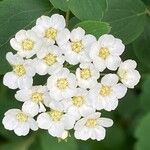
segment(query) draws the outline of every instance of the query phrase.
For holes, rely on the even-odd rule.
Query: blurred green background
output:
[[[87,33],[91,33],[98,37],[102,34],[106,33],[110,33],[119,38],[121,38],[126,45],[126,49],[122,57],[123,61],[129,58],[136,60],[138,64],[138,69],[142,77],[140,82],[134,90],[129,90],[126,96],[121,100],[117,109],[111,112],[103,112],[103,116],[109,117],[114,120],[114,125],[107,130],[106,138],[102,141],[98,142],[89,140],[85,142],[84,141],[76,140],[71,132],[71,136],[66,142],[62,141],[58,143],[58,140],[48,135],[46,131],[31,132],[27,137],[18,137],[12,132],[6,131],[0,122],[0,150],[75,150],[150,150],[150,141],[149,143],[150,135],[150,0],[49,0],[0,0],[0,121],[2,120],[4,112],[11,108],[21,107],[21,103],[15,100],[14,95],[15,91],[9,89],[2,84],[3,75],[10,70],[9,65],[4,57],[8,51],[14,51],[10,48],[9,41],[19,29],[28,29],[34,25],[36,19],[42,15],[50,15],[54,13],[59,13],[65,16],[69,28],[72,29],[76,26],[80,26],[84,28]],[[41,84],[45,82],[46,77],[41,77],[35,76],[35,84]]]

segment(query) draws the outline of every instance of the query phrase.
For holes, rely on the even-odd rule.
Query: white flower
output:
[[[92,60],[95,66],[99,71],[103,71],[106,67],[107,68],[110,70],[116,70],[118,66],[119,67],[121,60],[121,58],[119,57],[123,52],[125,48],[125,47],[120,39],[115,38],[111,35],[110,35],[104,34],[106,35],[102,35],[99,39],[97,43],[96,41],[92,46],[90,52],[90,57]]]
[[[64,100],[62,100],[62,102],[64,105],[65,111],[66,109],[67,114],[71,114],[70,115],[75,117],[76,120],[79,120],[81,117],[82,116],[86,115],[84,114],[89,114],[95,112],[95,109],[93,108],[89,105],[88,106],[87,99],[88,91],[84,89],[80,88],[77,88],[76,93],[74,94],[72,98]]]
[[[105,118],[100,117],[101,113],[97,112],[95,113],[94,113],[90,115],[86,116],[78,121],[77,122],[74,127],[75,131],[74,135],[76,139],[86,140],[89,139],[95,140],[99,141],[104,139],[105,137],[106,131],[104,127],[111,127],[113,125],[113,121],[111,119]]]
[[[70,34],[69,30],[65,28],[66,25],[65,20],[63,16],[58,14],[55,14],[50,17],[46,16],[41,16],[41,17],[37,19],[36,24],[36,26],[31,29],[34,30],[39,36],[39,37],[43,38],[46,42],[47,43],[51,44],[52,46],[56,41],[58,45],[62,45],[63,44],[69,39],[70,35]]]
[[[42,47],[40,51],[37,53],[37,57],[39,58],[35,59],[35,64],[36,72],[41,75],[46,75],[47,73],[52,74],[56,73],[57,72],[62,69],[64,61],[64,56],[62,56],[62,53],[60,48],[54,45],[50,46],[46,46]]]
[[[38,130],[38,126],[35,120],[30,116],[26,113],[22,111],[19,109],[12,109],[8,110],[5,114],[5,115],[2,121],[2,122],[4,126],[7,130],[14,130],[15,134],[19,136],[24,136],[28,134],[30,129],[35,131]]]
[[[97,80],[100,76],[100,75],[99,71],[95,69],[94,65],[90,63],[82,63],[84,64],[80,64],[79,68],[77,68],[76,73],[77,81],[79,86],[86,89],[87,88],[91,88],[95,85],[97,84]]]
[[[141,77],[138,71],[134,69],[137,67],[137,63],[133,60],[129,60],[131,59],[127,60],[121,63],[117,73],[119,77],[121,82],[127,87],[130,88],[134,88],[135,85],[137,85]]]
[[[50,96],[49,95],[48,90],[46,86],[32,86],[32,87],[28,89],[24,89],[17,91],[16,95],[15,93],[15,98],[19,101],[25,102],[24,103],[22,107],[22,110],[27,113],[31,115],[31,116],[35,116],[36,115],[40,112],[44,112],[46,111],[45,106],[47,106],[48,107],[51,100]]]
[[[47,82],[47,86],[50,91],[50,96],[54,99],[58,101],[62,99],[64,99],[69,98],[73,96],[76,90],[77,83],[76,82],[76,78],[74,74],[70,73],[70,71],[66,68],[64,68],[57,73],[49,77]]]
[[[91,105],[98,110],[104,109],[108,111],[114,110],[118,105],[118,99],[120,99],[126,95],[127,89],[123,84],[119,83],[118,82],[118,76],[115,74],[107,74],[101,79],[101,83],[97,84],[94,88],[90,90],[89,95],[89,96],[88,100]]]
[[[64,135],[67,129],[68,130],[69,130],[73,128],[74,126],[75,121],[74,117],[73,117],[66,113],[64,113],[64,109],[62,104],[55,101],[55,102],[53,101],[50,105],[51,110],[48,112],[43,113],[38,116],[37,119],[38,124],[39,128],[43,129],[48,130],[49,134],[55,137],[59,137],[60,138],[64,137]]]
[[[85,31],[81,28],[79,27],[73,30],[72,31],[70,35],[70,40],[62,46],[63,52],[64,52],[66,61],[73,65],[83,62],[89,62],[90,60],[89,55],[88,57],[88,53],[90,49],[92,43],[96,41],[96,39],[93,35],[87,34],[89,35],[85,35]]]
[[[35,74],[35,70],[33,66],[31,65],[33,64],[32,60],[25,60],[21,57],[18,55],[17,54],[13,55],[13,53],[9,52],[6,54],[6,58],[12,67],[13,69],[13,71],[9,72],[4,75],[3,82],[4,85],[9,87],[10,89],[14,89],[21,88],[19,89],[28,88],[31,86],[32,86],[33,80],[32,78]]]
[[[20,31],[16,33],[15,38],[11,39],[10,42],[11,45],[13,49],[17,51],[18,54],[22,57],[30,58],[31,57],[40,49],[42,44],[42,40],[38,37],[34,31],[30,30],[20,30]]]

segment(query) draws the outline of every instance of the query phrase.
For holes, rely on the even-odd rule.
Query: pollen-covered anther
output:
[[[108,48],[102,47],[101,49],[100,47],[99,53],[99,57],[103,58],[101,59],[106,59],[110,54]]]
[[[61,90],[65,90],[68,86],[68,82],[66,78],[60,78],[62,79],[58,79],[57,82],[57,87]]]
[[[72,97],[73,104],[78,107],[82,106],[84,102],[84,98],[81,96],[76,96]]]
[[[74,52],[79,53],[82,51],[83,47],[83,45],[81,41],[77,41],[75,42],[71,42],[71,47]]]
[[[97,124],[97,120],[95,119],[88,119],[86,122],[85,126],[89,128],[92,128],[96,126]]]
[[[55,40],[57,35],[57,30],[51,27],[52,28],[48,28],[45,32],[45,36],[46,38]]]
[[[26,39],[22,41],[22,48],[26,51],[31,51],[32,50],[34,46],[34,42],[33,41],[29,39]]]
[[[112,90],[110,86],[102,86],[100,89],[99,94],[102,96],[108,96],[111,92]]]
[[[49,113],[49,114],[53,121],[60,121],[62,117],[63,113],[63,112],[56,110],[51,110]]]
[[[86,80],[91,77],[91,73],[90,69],[86,68],[80,70],[80,74],[81,78]]]
[[[50,53],[46,55],[43,59],[46,64],[50,66],[57,62],[57,56],[53,54]]]
[[[13,65],[13,70],[18,76],[22,76],[26,74],[26,71],[23,65],[21,64],[17,65]]]
[[[21,122],[26,122],[28,118],[28,116],[22,112],[20,114],[19,112],[16,116],[17,120]]]
[[[37,102],[42,102],[43,100],[43,93],[35,92],[33,94],[32,92],[32,97],[31,98],[33,101],[39,103]]]

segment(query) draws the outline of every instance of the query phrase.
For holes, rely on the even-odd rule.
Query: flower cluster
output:
[[[5,74],[3,80],[3,84],[11,89],[18,89],[14,97],[23,104],[21,109],[11,109],[6,112],[2,122],[5,128],[9,130],[13,130],[19,136],[24,136],[28,134],[30,129],[35,131],[39,128],[47,130],[50,135],[58,138],[65,139],[69,134],[69,130],[74,129],[74,135],[76,139],[86,140],[90,139],[99,141],[105,138],[105,128],[113,126],[113,122],[111,119],[102,117],[100,111],[103,110],[110,111],[115,110],[118,105],[120,99],[124,97],[127,91],[127,88],[133,88],[140,81],[140,73],[136,70],[137,63],[133,60],[122,61],[120,55],[124,52],[125,47],[121,40],[114,37],[114,36],[107,34],[102,35],[98,40],[91,34],[86,34],[84,29],[79,27],[69,31],[66,27],[65,18],[61,15],[55,14],[50,17],[46,16],[42,16],[36,20],[36,25],[30,30],[20,30],[10,42],[11,46],[18,53],[7,52],[6,58],[12,67],[12,71]],[[48,74],[49,76],[45,85],[33,85],[33,78],[36,74],[41,75],[42,76]],[[107,69],[114,72],[112,73],[108,73],[102,72]]]

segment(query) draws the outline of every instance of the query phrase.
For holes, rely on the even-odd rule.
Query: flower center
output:
[[[66,78],[60,78],[62,79],[58,79],[57,82],[57,87],[61,90],[65,90],[68,86],[68,82]]]
[[[46,64],[50,66],[57,62],[57,56],[56,56],[53,54],[50,53],[46,55],[43,59]]]
[[[86,127],[91,128],[95,127],[97,124],[97,120],[95,119],[88,119],[85,125]]]
[[[100,89],[99,94],[103,96],[108,96],[111,92],[112,90],[110,86],[102,86]]]
[[[101,59],[106,59],[110,54],[108,48],[106,48],[102,47],[101,49],[100,47],[99,53],[99,57],[103,58]]]
[[[84,102],[84,98],[81,96],[76,96],[72,97],[73,106],[74,105],[78,107],[82,106]]]
[[[35,92],[33,93],[32,94],[31,98],[34,102],[38,102],[36,103],[43,101],[43,93]]]
[[[80,75],[82,79],[86,80],[91,77],[91,73],[90,69],[86,68],[85,69],[81,69],[80,71]]]
[[[127,77],[127,71],[125,70],[120,70],[122,71],[118,71],[118,75],[120,79],[121,80],[125,80]]]
[[[71,46],[72,50],[73,51],[77,53],[80,53],[83,49],[83,45],[81,41],[76,41],[78,42],[71,42]]]
[[[62,119],[63,113],[63,112],[56,110],[51,110],[49,113],[49,114],[53,121],[60,121],[61,117]]]
[[[28,116],[22,112],[21,112],[17,114],[16,117],[18,121],[22,122],[26,122],[28,118]]]
[[[46,38],[55,40],[57,35],[57,30],[53,28],[48,28],[45,32],[45,36]]]
[[[28,39],[24,40],[22,42],[22,48],[27,51],[31,51],[32,50],[34,46],[34,42],[32,40]]]
[[[15,65],[13,66],[13,70],[18,76],[22,76],[27,73],[26,72],[26,71],[23,65],[21,64],[19,65]]]

